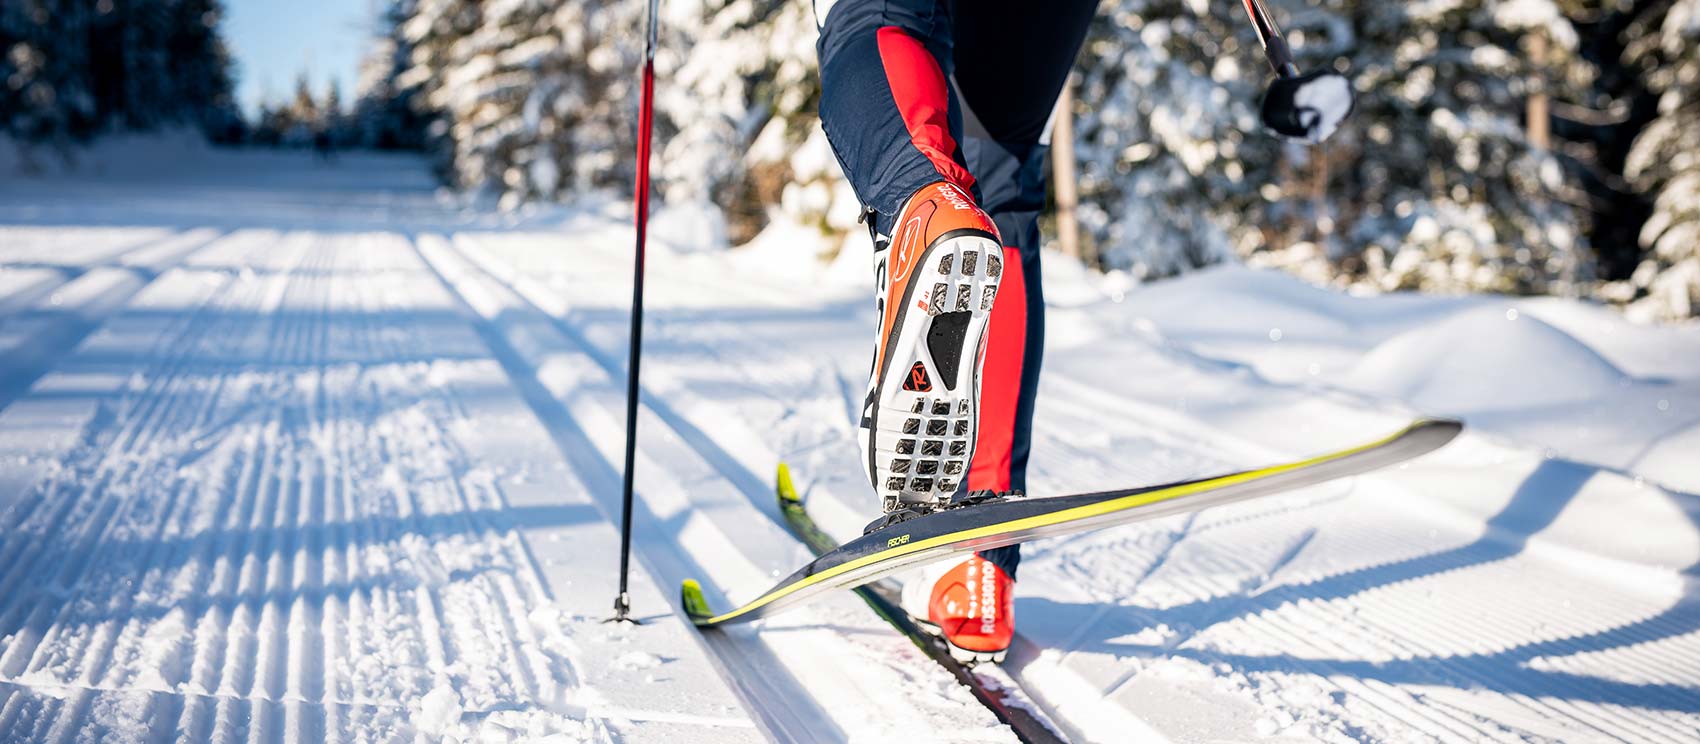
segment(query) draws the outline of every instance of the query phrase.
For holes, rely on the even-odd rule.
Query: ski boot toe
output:
[[[923,568],[906,582],[902,594],[902,606],[921,629],[941,640],[955,659],[964,664],[1003,661],[1013,637],[1013,580],[999,567],[975,553],[965,559],[936,563]]]

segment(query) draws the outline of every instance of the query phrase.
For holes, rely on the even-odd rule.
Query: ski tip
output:
[[[791,477],[788,465],[782,461],[777,465],[776,492],[781,505],[793,505],[801,503],[801,497],[797,492]]]
[[[713,615],[703,595],[700,584],[695,579],[687,579],[682,582],[681,591],[681,600],[683,608],[694,624],[701,625]]]
[[[1406,430],[1404,434],[1425,435],[1432,440],[1431,449],[1436,449],[1448,443],[1462,432],[1464,426],[1463,422],[1455,419],[1423,417],[1415,420]]]
[[[1428,418],[1426,417],[1418,420],[1419,425],[1438,429],[1455,434],[1462,431],[1464,424],[1461,420],[1445,418]]]

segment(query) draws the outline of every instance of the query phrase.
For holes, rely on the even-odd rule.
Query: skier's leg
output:
[[[968,486],[972,490],[1026,490],[1026,468],[1030,451],[1031,426],[1043,345],[1044,317],[1037,218],[1045,203],[1050,119],[1097,6],[1097,0],[1062,0],[1041,4],[1012,0],[977,0],[960,4],[954,19],[954,70],[966,122],[962,140],[966,162],[978,181],[982,205],[991,215],[1004,241],[1007,271],[992,316],[982,379],[981,416]],[[1013,578],[1019,561],[1019,545],[983,552],[983,556]]]
[[[962,122],[949,81],[951,70],[951,27],[948,9],[941,0],[816,0],[817,19],[822,24],[818,41],[822,95],[819,108],[822,125],[846,175],[862,203],[873,212],[873,226],[880,235],[892,235],[891,224],[908,199],[925,186],[943,180],[971,190],[974,179],[964,166],[958,144]]]
[[[828,11],[820,40],[823,126],[858,196],[873,214],[876,301],[881,319],[859,433],[867,475],[886,512],[935,506],[948,500],[962,484],[971,457],[978,415],[979,357],[1002,272],[1002,253],[994,224],[971,197],[972,180],[957,145],[961,119],[949,85],[949,13],[935,0],[841,0]]]
[[[944,496],[962,486],[1003,490],[1023,482],[1043,319],[1032,308],[1040,307],[1036,217],[1044,202],[1042,131],[1096,3],[1080,0],[1068,23],[1056,25],[1056,8],[1009,1],[1004,7],[962,4],[973,17],[958,27],[945,0],[841,0],[827,12],[820,42],[823,126],[857,194],[872,211],[882,323],[862,426],[866,467],[888,510]],[[911,615],[938,630],[958,659],[1001,660],[1013,633],[1012,578],[1018,554],[1008,549],[930,567],[904,585],[903,605]],[[953,72],[981,85],[1007,75],[1011,84],[994,96],[976,95],[989,108],[975,156],[962,152],[962,101],[950,91]],[[1000,216],[996,221],[967,196],[980,172],[966,167],[969,157],[991,177]],[[964,31],[977,37],[967,55],[952,51],[953,35]],[[986,66],[984,70],[966,71],[952,61]],[[976,425],[988,420],[996,431],[984,434]],[[999,237],[1000,227],[1012,230],[1010,241]]]

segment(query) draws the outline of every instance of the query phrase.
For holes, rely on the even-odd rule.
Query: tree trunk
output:
[[[1543,31],[1535,31],[1529,38],[1530,61],[1534,70],[1531,82],[1531,91],[1527,103],[1527,135],[1530,145],[1543,150],[1550,149],[1550,135],[1549,102],[1544,76],[1547,53],[1547,38]]]
[[[1072,80],[1065,84],[1057,103],[1052,130],[1051,154],[1056,204],[1056,223],[1060,250],[1066,255],[1080,258],[1079,231],[1076,210],[1078,203],[1078,194],[1074,145],[1072,107],[1073,99]]]

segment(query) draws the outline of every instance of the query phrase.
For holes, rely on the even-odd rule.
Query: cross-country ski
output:
[[[853,588],[909,567],[942,561],[957,554],[989,550],[1030,541],[1189,512],[1288,491],[1382,468],[1431,452],[1453,439],[1462,427],[1451,421],[1419,421],[1383,439],[1298,461],[1178,483],[1055,497],[990,496],[983,501],[964,503],[868,529],[862,537],[826,552],[750,602],[718,613],[708,609],[697,581],[685,581],[682,602],[694,623],[702,628],[756,620],[833,589]]]

